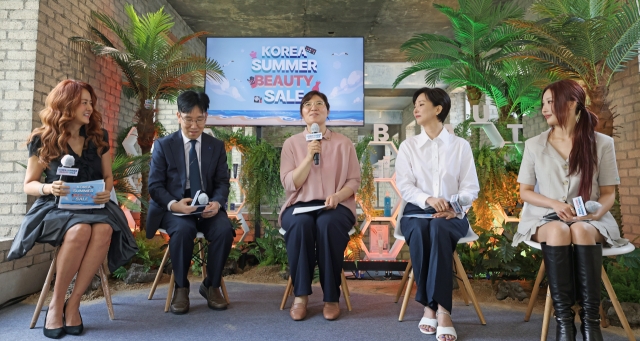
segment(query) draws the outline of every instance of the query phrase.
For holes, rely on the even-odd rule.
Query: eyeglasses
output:
[[[206,119],[203,117],[194,120],[189,117],[187,117],[181,116],[183,121],[186,125],[190,126],[194,123],[195,123],[199,126],[203,126],[205,123]]]
[[[314,105],[317,107],[323,107],[325,106],[325,102],[321,101],[312,102],[308,101],[303,104],[303,107],[308,108],[310,108],[314,106]]]

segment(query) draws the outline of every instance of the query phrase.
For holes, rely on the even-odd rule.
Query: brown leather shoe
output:
[[[324,303],[323,314],[325,319],[329,320],[333,320],[337,319],[340,315],[340,310],[339,303],[337,302],[326,302]]]
[[[304,319],[306,317],[307,313],[307,304],[305,303],[294,303],[290,309],[290,314],[291,318],[295,321],[299,321]]]
[[[207,300],[208,308],[215,310],[226,310],[228,305],[225,299],[222,295],[219,288],[215,288],[212,286],[206,287],[203,282],[199,289],[199,293]]]
[[[174,293],[172,301],[170,307],[170,311],[174,314],[179,315],[188,313],[190,304],[189,301],[189,287],[181,288],[176,287]]]

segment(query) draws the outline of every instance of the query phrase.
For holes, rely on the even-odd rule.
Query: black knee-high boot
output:
[[[541,243],[545,266],[548,279],[550,293],[553,303],[557,323],[556,330],[556,341],[575,341],[576,329],[574,322],[574,313],[572,309],[575,302],[574,272],[573,253],[571,245],[563,246],[549,246],[545,243]]]
[[[576,300],[581,305],[580,316],[582,323],[580,328],[583,336],[583,341],[602,341],[603,339],[600,328],[600,316],[599,311],[601,291],[602,247],[600,243],[595,245],[574,245],[575,274],[576,278]]]

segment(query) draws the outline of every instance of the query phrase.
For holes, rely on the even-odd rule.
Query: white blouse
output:
[[[431,197],[442,198],[449,201],[453,194],[463,194],[474,199],[478,198],[479,186],[471,147],[466,140],[451,134],[444,128],[441,133],[433,140],[422,130],[421,134],[407,139],[401,144],[396,161],[396,183],[402,197],[406,201],[424,209],[428,207],[426,200]],[[461,213],[456,216],[461,219],[465,214]],[[465,212],[471,205],[462,208]]]

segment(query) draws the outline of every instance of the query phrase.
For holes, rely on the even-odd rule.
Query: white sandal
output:
[[[457,340],[457,335],[456,331],[454,327],[445,327],[437,326],[436,329],[436,340],[441,341],[440,336],[446,335],[450,335],[453,336],[453,339],[448,341],[453,341]],[[443,311],[439,310],[436,312],[436,318],[438,314],[445,314],[451,316],[449,312],[442,310]]]
[[[426,317],[422,317],[419,323],[419,328],[419,329],[421,333],[429,335],[433,335],[437,332],[435,330],[430,332],[425,330],[422,328],[420,328],[422,326],[426,326],[431,327],[435,329],[437,329],[438,323],[437,324],[437,319],[428,318]],[[426,311],[427,307],[425,307]]]

